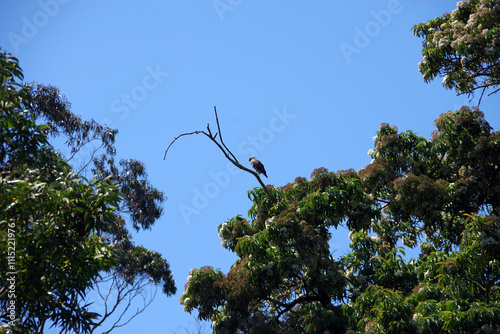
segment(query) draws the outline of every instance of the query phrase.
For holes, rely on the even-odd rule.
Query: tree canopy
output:
[[[500,133],[492,131],[480,110],[464,107],[458,111],[445,113],[438,118],[432,140],[423,138],[410,131],[398,133],[397,127],[382,124],[375,138],[375,148],[369,152],[373,159],[372,163],[357,172],[353,170],[330,172],[324,168],[316,169],[309,179],[299,177],[294,182],[278,188],[268,187],[276,200],[271,200],[261,187],[248,192],[253,204],[249,212],[250,220],[237,216],[218,226],[222,246],[237,254],[238,258],[227,274],[208,266],[190,272],[181,303],[188,312],[196,309],[201,319],[212,320],[214,332],[223,333],[247,332],[256,333],[461,333],[497,331],[500,327],[500,262],[500,221],[498,214],[500,207]],[[350,252],[335,259],[329,243],[339,225],[350,229]],[[407,259],[404,249],[417,247],[421,250],[418,258]]]
[[[469,0],[458,2],[456,9],[432,20],[413,26],[414,35],[424,38],[422,51],[423,59],[419,64],[419,70],[423,75],[424,80],[428,82],[439,76],[443,76],[443,86],[449,89],[455,89],[458,94],[472,94],[475,90],[489,88],[493,90],[490,94],[498,92],[500,83],[500,0]]]
[[[85,297],[89,291],[99,289],[100,283],[113,281],[117,291],[113,292],[122,297],[139,293],[149,284],[161,286],[164,294],[170,297],[176,290],[168,262],[158,253],[133,243],[125,223],[129,218],[136,230],[150,228],[162,213],[161,204],[164,200],[164,195],[150,184],[143,164],[135,160],[121,160],[119,169],[114,163],[114,138],[117,131],[90,121],[85,121],[70,112],[68,102],[56,87],[33,84],[22,85],[23,75],[16,58],[6,53],[0,53],[0,192],[0,249],[5,256],[0,260],[1,273],[9,273],[0,277],[0,317],[14,333],[43,333],[47,326],[53,326],[64,332],[91,333],[116,310],[110,305],[99,313],[91,311],[92,302]],[[69,162],[79,150],[91,141],[98,141],[101,145],[92,152],[93,158],[81,168],[75,169]],[[49,136],[63,136],[70,150],[71,157],[65,158],[49,143]],[[80,174],[92,160],[94,176],[88,180]],[[98,151],[102,146],[104,153]]]

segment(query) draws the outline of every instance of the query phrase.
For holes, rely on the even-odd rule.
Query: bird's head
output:
[[[253,159],[254,159],[256,158],[252,156],[252,157],[249,158],[249,162],[250,161]]]

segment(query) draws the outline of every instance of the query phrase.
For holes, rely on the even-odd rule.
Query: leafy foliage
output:
[[[3,130],[0,134],[0,165],[5,166],[8,162],[11,164],[18,164],[36,156],[37,151],[47,143],[44,131],[48,128],[42,125],[38,126],[33,122],[33,117],[20,112],[23,102],[28,100],[28,92],[18,81],[23,79],[23,75],[16,58],[9,55],[0,53],[0,107],[2,112],[0,114],[0,125]]]
[[[18,309],[18,317],[22,328],[43,328],[43,322],[49,320],[60,325],[62,329],[78,332],[88,332],[93,319],[98,316],[79,304],[80,298],[92,284],[92,280],[102,271],[110,270],[114,263],[111,249],[99,234],[107,230],[107,225],[113,222],[112,215],[120,198],[118,190],[106,179],[86,182],[67,170],[60,171],[60,175],[54,182],[48,183],[40,181],[43,177],[39,170],[27,169],[17,169],[1,179],[0,185],[3,196],[0,202],[2,224],[1,249],[4,255],[7,251],[7,230],[15,231],[16,269],[16,302]],[[9,272],[7,261],[1,260],[2,272]],[[8,286],[5,275],[1,283],[2,288]],[[1,304],[6,310],[7,300],[2,300]]]
[[[99,141],[109,155],[114,155],[116,152],[114,145],[114,140],[118,131],[99,124],[93,120],[89,121],[85,121],[75,115],[70,111],[71,105],[56,87],[33,83],[24,86],[33,102],[30,106],[31,112],[37,121],[47,125],[48,127],[48,134],[54,137],[63,135],[67,138],[66,143],[70,149],[70,153],[74,154],[87,144],[93,141]]]
[[[139,161],[131,159],[127,160],[120,160],[119,165],[123,168],[119,171],[112,158],[103,155],[94,160],[95,167],[92,171],[103,173],[103,175],[110,176],[120,187],[121,192],[124,194],[124,210],[130,213],[134,229],[138,232],[142,226],[143,229],[150,229],[154,223],[161,215],[163,211],[160,205],[165,199],[163,193],[153,187],[147,179],[147,173],[144,165]]]
[[[100,125],[93,121],[84,121],[69,111],[69,104],[56,88],[33,84],[24,86],[19,82],[23,77],[17,59],[6,53],[0,53],[0,140],[0,193],[0,249],[3,254],[14,253],[10,259],[6,256],[0,260],[1,272],[15,272],[15,285],[8,281],[8,274],[0,277],[0,317],[13,331],[23,333],[43,333],[47,326],[57,327],[63,332],[90,333],[116,309],[106,307],[102,314],[90,311],[91,303],[85,303],[87,292],[97,288],[103,274],[125,282],[119,286],[125,296],[127,287],[136,294],[148,284],[162,285],[164,295],[171,296],[176,290],[168,262],[158,253],[134,244],[126,228],[124,215],[130,214],[135,229],[150,228],[162,213],[160,205],[164,200],[163,194],[149,184],[143,163],[133,160],[122,161],[122,173],[113,173],[116,169],[113,164],[104,166],[101,161],[113,161],[115,130]],[[92,141],[99,141],[106,152],[95,159],[94,177],[89,180],[75,172],[68,162],[83,146]],[[49,142],[49,137],[64,136],[72,156],[66,160]],[[7,307],[15,301],[15,310],[11,314]],[[92,155],[99,153],[97,148]]]
[[[317,169],[310,180],[298,177],[294,183],[279,189],[272,189],[273,197],[277,199],[276,203],[271,202],[261,188],[248,192],[254,203],[250,211],[252,222],[238,216],[222,224],[219,228],[223,246],[236,253],[240,257],[227,276],[209,267],[191,271],[188,285],[181,300],[187,311],[197,308],[202,319],[212,319],[218,332],[252,331],[273,333],[277,330],[302,332],[304,326],[319,331],[326,329],[337,330],[343,328],[344,324],[339,303],[345,296],[346,281],[343,277],[341,262],[331,257],[328,242],[332,236],[330,229],[344,222],[353,229],[360,229],[369,226],[371,219],[377,217],[378,213],[372,209],[371,203],[362,190],[354,171],[331,173],[324,169]],[[299,326],[301,322],[308,324]]]
[[[250,220],[237,216],[218,226],[222,246],[238,255],[238,259],[227,274],[208,266],[191,272],[181,302],[187,312],[198,309],[200,319],[211,320],[216,333],[256,332],[263,333],[451,333],[494,332],[500,329],[499,263],[500,247],[500,187],[500,132],[493,132],[481,111],[463,106],[459,111],[442,114],[435,122],[437,128],[431,140],[421,137],[410,131],[399,133],[396,127],[382,124],[375,138],[375,149],[368,152],[374,160],[358,172],[351,170],[334,173],[321,168],[314,171],[309,180],[299,177],[292,183],[280,188],[269,187],[273,200],[260,188],[251,190],[248,197],[254,202],[249,212]],[[342,225],[350,230],[350,252],[338,259],[333,259],[329,243],[335,236],[335,229]],[[404,252],[420,243],[420,253],[418,259],[408,259]]]
[[[447,13],[428,22],[415,25],[412,30],[416,36],[423,38],[423,59],[419,64],[419,70],[426,82],[433,80],[438,75],[443,76],[443,86],[449,89],[455,89],[458,94],[471,93],[477,89],[490,87],[494,89],[500,85],[500,0],[468,0],[458,2],[457,7],[453,12]]]

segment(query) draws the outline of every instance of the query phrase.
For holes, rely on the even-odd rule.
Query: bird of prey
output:
[[[250,157],[249,160],[252,166],[255,170],[257,173],[262,174],[267,178],[266,170],[265,169],[263,165],[259,160],[254,157]]]

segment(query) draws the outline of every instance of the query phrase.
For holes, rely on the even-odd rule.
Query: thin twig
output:
[[[96,153],[98,151],[105,146],[103,142],[97,149],[94,149],[89,160],[76,174],[79,175],[90,163],[94,161],[95,160],[93,160]]]
[[[222,134],[220,128],[218,117],[216,109],[216,106],[214,106],[214,110],[216,118],[217,126],[220,140],[225,149],[229,152],[235,161],[239,163],[237,159],[227,147],[224,143],[222,138]]]
[[[174,139],[167,148],[165,152],[164,159],[165,160],[169,149],[173,143],[181,137],[184,136],[189,135],[202,133],[206,135],[206,136],[210,138],[212,136],[210,136],[203,131],[195,131],[188,133],[184,133],[174,138]]]
[[[480,97],[477,105],[478,108],[478,110],[483,96],[486,89],[486,87],[484,87]]]
[[[500,91],[500,88],[497,89],[492,92],[488,94],[488,96],[492,96],[491,95]]]

